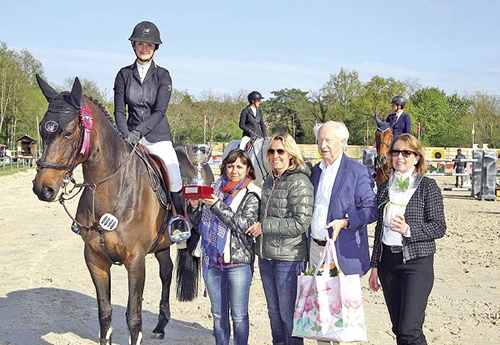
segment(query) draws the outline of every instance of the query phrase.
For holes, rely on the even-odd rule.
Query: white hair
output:
[[[349,137],[349,132],[347,128],[343,122],[330,120],[324,123],[319,123],[315,124],[314,129],[316,140],[317,143],[318,139],[318,135],[320,130],[322,126],[326,124],[330,124],[333,125],[333,133],[339,140],[343,141],[343,151],[346,151],[347,149],[348,144],[347,144]]]

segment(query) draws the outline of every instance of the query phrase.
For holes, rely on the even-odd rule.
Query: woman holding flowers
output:
[[[427,302],[434,283],[434,255],[436,248],[435,239],[445,236],[446,226],[441,191],[434,180],[424,176],[426,171],[424,149],[419,141],[414,136],[405,133],[395,138],[389,151],[390,155],[391,178],[379,187],[377,197],[379,208],[379,218],[376,226],[369,281],[370,288],[375,292],[382,287],[385,299],[398,345],[409,344],[421,345],[427,343],[422,330]]]

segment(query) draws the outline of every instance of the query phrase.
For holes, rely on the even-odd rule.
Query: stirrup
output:
[[[179,216],[171,218],[168,225],[168,231],[171,241],[175,243],[176,242],[186,241],[191,235],[191,228],[184,216],[180,215]]]

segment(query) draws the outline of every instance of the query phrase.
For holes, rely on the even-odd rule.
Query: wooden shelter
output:
[[[37,149],[36,144],[36,140],[35,140],[28,135],[26,133],[24,136],[20,137],[17,141],[17,156],[32,156],[32,157],[36,156]]]

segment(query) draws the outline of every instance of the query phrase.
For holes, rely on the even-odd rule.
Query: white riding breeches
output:
[[[240,142],[239,148],[243,150],[245,150],[247,143],[251,141],[251,137],[245,136],[243,136]]]
[[[182,187],[182,180],[180,171],[179,164],[176,153],[171,141],[162,141],[154,143],[150,143],[144,137],[139,141],[147,148],[149,152],[156,155],[162,159],[166,166],[168,170],[170,189],[171,192],[179,192]]]

